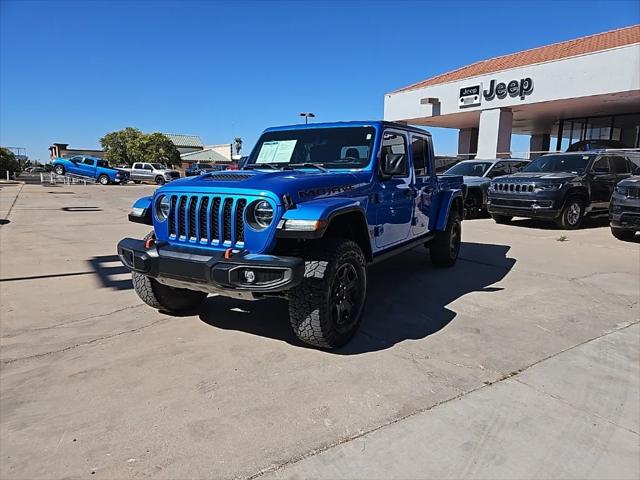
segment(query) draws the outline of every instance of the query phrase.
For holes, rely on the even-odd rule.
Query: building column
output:
[[[466,129],[460,129],[458,139],[458,157],[466,159],[470,159],[474,157],[477,151],[478,139],[478,128],[470,128]]]
[[[542,134],[535,134],[531,135],[530,140],[530,151],[529,158],[532,159],[536,158],[548,152],[550,148],[550,133],[544,133]]]
[[[485,159],[508,157],[510,153],[513,113],[508,109],[492,109],[482,111],[480,114],[478,146],[476,158]]]

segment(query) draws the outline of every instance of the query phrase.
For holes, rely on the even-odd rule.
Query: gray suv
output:
[[[632,239],[637,231],[640,231],[640,174],[621,181],[617,184],[611,198],[609,212],[611,233],[620,240],[627,240]]]
[[[518,172],[528,164],[530,160],[524,159],[491,159],[481,160],[480,159],[463,161],[453,166],[444,172],[445,175],[462,175],[467,191],[465,198],[465,219],[476,218],[482,212],[486,211],[489,187],[493,178]]]

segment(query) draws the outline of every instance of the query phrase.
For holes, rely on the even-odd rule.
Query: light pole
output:
[[[314,118],[316,114],[309,112],[305,113],[301,113],[298,115],[305,118],[305,124],[308,124],[308,118]]]

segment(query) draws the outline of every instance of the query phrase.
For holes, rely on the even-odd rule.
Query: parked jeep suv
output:
[[[634,165],[627,157],[620,153],[596,152],[577,152],[573,153],[551,154],[537,158],[518,173],[497,178],[492,181],[489,193],[488,211],[497,223],[508,223],[514,216],[543,219],[553,221],[560,227],[566,229],[574,229],[579,227],[583,218],[587,214],[607,213],[612,193],[616,184],[621,180],[631,176]]]
[[[478,160],[466,160],[456,164],[443,173],[447,175],[463,175],[464,183],[467,189],[465,197],[465,218],[468,219],[476,218],[480,213],[486,210],[488,195],[491,179],[520,171],[530,162],[526,159],[492,159]]]
[[[640,231],[640,176],[635,176],[621,181],[617,184],[611,199],[609,212],[611,233],[617,238],[623,240],[627,240],[633,238],[636,231]]]

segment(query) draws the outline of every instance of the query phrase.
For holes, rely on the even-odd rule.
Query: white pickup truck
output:
[[[151,182],[160,185],[162,185],[173,180],[180,178],[180,174],[178,171],[170,169],[159,163],[155,163],[135,162],[129,171],[130,173],[130,180],[132,180],[136,183],[147,182]]]

